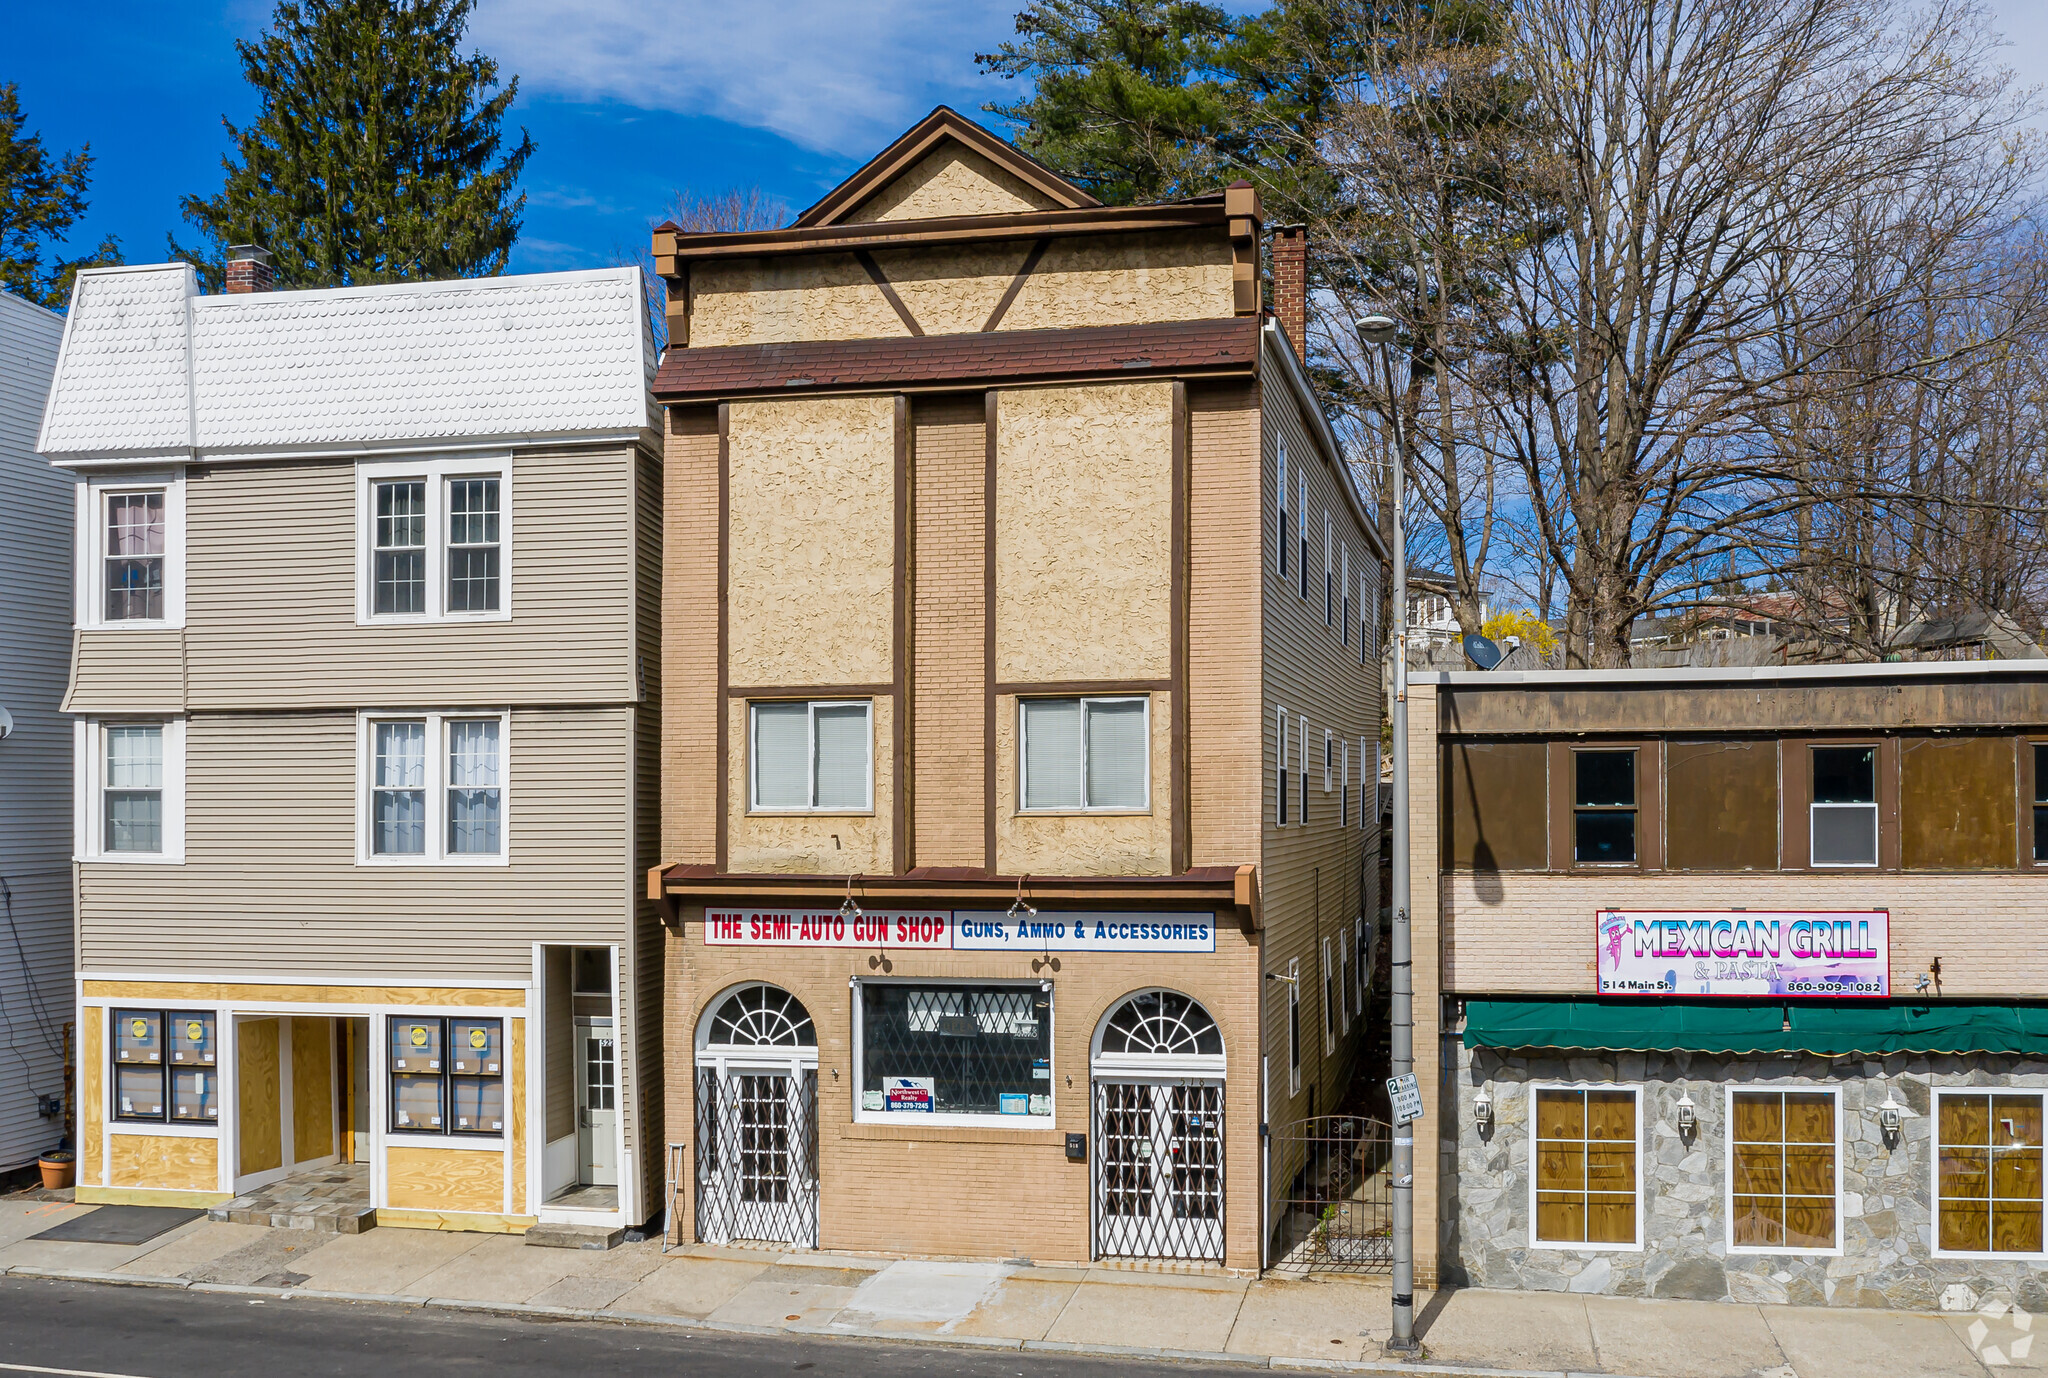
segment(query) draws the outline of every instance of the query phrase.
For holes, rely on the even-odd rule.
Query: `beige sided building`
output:
[[[347,1180],[341,1203],[350,1222],[519,1231],[536,1222],[634,1226],[657,1208],[660,1134],[658,1003],[659,926],[639,887],[655,836],[660,456],[644,389],[655,363],[638,273],[631,269],[320,291],[270,291],[262,250],[235,251],[227,295],[203,296],[185,264],[81,273],[38,449],[77,478],[77,599],[68,709],[75,719],[79,1200],[222,1206],[306,1171]]]
[[[937,110],[782,231],[655,235],[672,340],[655,388],[667,415],[662,869],[648,879],[668,918],[667,1117],[676,1159],[672,1227],[683,1238],[968,1257],[1165,1257],[1258,1267],[1292,1163],[1266,1163],[1259,1128],[1337,1109],[1362,1032],[1360,947],[1370,943],[1379,704],[1376,621],[1382,554],[1287,334],[1261,306],[1259,205],[1249,186],[1166,205],[1111,209],[949,110]],[[1305,305],[1297,288],[1279,310],[1297,340]]]

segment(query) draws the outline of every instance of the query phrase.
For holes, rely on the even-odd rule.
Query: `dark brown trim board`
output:
[[[1069,207],[1095,207],[1101,204],[1096,198],[1034,158],[946,106],[941,104],[796,218],[796,227],[831,225],[853,210],[940,144],[953,141],[984,158],[1061,205]]]
[[[866,249],[856,249],[853,256],[880,291],[912,337],[923,337],[925,333],[884,272]]]
[[[1030,682],[997,682],[993,691],[999,695],[1053,696],[1137,694],[1172,691],[1176,686],[1171,679],[1140,680],[1056,681]]]
[[[895,683],[870,683],[864,684],[771,686],[726,686],[722,692],[727,699],[806,699],[876,697],[888,697],[897,691]]]
[[[995,331],[1050,245],[1050,239],[1041,237],[1034,242],[1021,265],[980,330],[984,333]]]
[[[1189,546],[1190,422],[1185,381],[1175,380],[1172,390],[1170,609],[1171,702],[1170,761],[1170,869],[1176,874],[1188,869],[1192,855],[1189,696],[1190,668],[1189,627]]]
[[[997,874],[997,745],[996,576],[998,439],[999,393],[991,389],[985,396],[984,609],[985,702],[984,707],[984,818],[985,868],[989,875]]]
[[[1224,230],[1230,221],[1221,192],[1183,202],[1129,207],[1091,207],[777,229],[708,234],[685,234],[672,229],[657,231],[652,238],[658,277],[673,277],[687,262],[709,259],[753,258],[818,253],[847,253],[856,248],[885,249],[1038,237],[1080,237],[1181,230]],[[1255,256],[1256,249],[1247,236],[1247,257]]]
[[[713,793],[717,809],[714,826],[716,864],[722,872],[728,864],[730,749],[728,689],[729,661],[730,445],[728,404],[720,403],[717,412],[718,440],[718,469],[717,678],[718,682],[716,738],[717,776]]]
[[[908,397],[898,392],[894,401],[894,437],[893,648],[894,703],[892,712],[893,788],[892,840],[893,868],[900,875],[913,866],[911,826],[914,786],[912,756],[914,666],[913,649],[913,602],[914,532],[913,528],[914,438]]]

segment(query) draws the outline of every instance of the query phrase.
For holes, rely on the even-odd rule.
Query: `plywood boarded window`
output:
[[[1546,781],[1546,748],[1541,742],[1451,742],[1445,747],[1445,866],[1456,871],[1543,870],[1547,862]]]
[[[1678,870],[1772,870],[1779,865],[1779,806],[1778,749],[1776,741],[1734,741],[1669,742],[1666,753],[1667,865]]]
[[[1534,1244],[1634,1245],[1637,1241],[1638,1200],[1636,1094],[1632,1089],[1540,1088],[1535,1093]]]
[[[1901,744],[1901,863],[1908,869],[1972,870],[2009,869],[2016,865],[2017,765],[2011,738],[1985,736],[1908,739]]]
[[[1937,1174],[1937,1250],[1956,1253],[2039,1254],[2043,1247],[2043,1123],[2042,1096],[2035,1094],[1943,1093],[1936,1094],[1939,1147]]]
[[[1738,1249],[1831,1250],[1837,1245],[1837,1108],[1833,1092],[1739,1091],[1731,1093],[1730,1194],[1731,1244]]]

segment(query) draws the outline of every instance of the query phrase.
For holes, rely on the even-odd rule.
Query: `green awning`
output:
[[[1728,1054],[1803,1052],[1826,1056],[1881,1055],[1891,1053],[2048,1055],[2048,1006],[1977,1002],[1787,1004],[1781,1001],[1723,1001],[1471,1000],[1466,1003],[1465,1047],[1614,1051],[1682,1051]]]

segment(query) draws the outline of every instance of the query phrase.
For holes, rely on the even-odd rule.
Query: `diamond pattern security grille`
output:
[[[817,1041],[813,1022],[802,1004],[792,994],[775,987],[759,984],[743,987],[727,998],[713,1015],[708,1040],[712,1044],[748,1047],[815,1047]]]
[[[1151,990],[1134,995],[1115,1010],[1104,1028],[1101,1051],[1105,1055],[1223,1055],[1222,1037],[1213,1019],[1201,1005],[1180,994],[1164,990]]]
[[[862,986],[863,1088],[874,1110],[889,1078],[930,1078],[933,1112],[947,1114],[1050,1114],[1051,996],[1036,986],[918,986],[878,983]]]
[[[1094,1083],[1094,1131],[1096,1143],[1096,1256],[1221,1261],[1224,1241],[1223,1082],[1214,1080],[1100,1081]]]
[[[701,1243],[769,1242],[815,1248],[818,1240],[818,1195],[816,1117],[817,1074],[814,1069],[786,1072],[741,1072],[699,1068],[697,1082],[696,1222]]]

